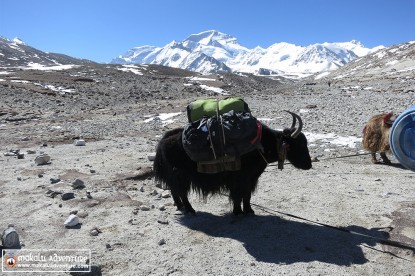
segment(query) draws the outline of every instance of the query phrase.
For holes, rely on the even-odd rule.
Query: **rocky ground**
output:
[[[361,147],[361,132],[366,121],[374,114],[387,111],[401,112],[415,104],[415,82],[406,72],[380,76],[366,75],[332,79],[331,86],[327,85],[328,78],[298,82],[234,74],[203,76],[186,71],[154,66],[86,65],[62,70],[38,70],[0,69],[0,197],[3,207],[0,211],[0,230],[12,223],[18,232],[23,249],[90,249],[94,275],[396,275],[412,275],[415,261],[414,251],[397,245],[385,245],[380,241],[390,239],[415,247],[415,213],[414,172],[405,169],[390,155],[393,165],[373,165]],[[165,131],[186,124],[186,105],[195,99],[207,97],[224,97],[228,95],[243,96],[254,115],[273,128],[281,128],[290,124],[291,117],[282,110],[289,110],[301,115],[314,164],[310,171],[299,171],[287,164],[282,172],[271,164],[260,178],[258,188],[252,199],[256,217],[233,217],[227,196],[210,197],[206,202],[192,194],[191,200],[197,216],[178,214],[168,192],[154,185],[149,157],[153,156],[158,141]],[[75,227],[65,227],[64,222],[72,212],[79,217],[80,223]],[[51,156],[50,162],[39,166],[34,160],[41,154]],[[75,190],[72,184],[78,178],[86,185]],[[85,140],[85,146],[73,145],[81,139]],[[347,231],[327,227],[322,224],[341,227]]]

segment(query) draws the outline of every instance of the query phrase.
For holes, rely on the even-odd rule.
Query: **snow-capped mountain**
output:
[[[10,67],[29,66],[34,64],[38,64],[46,66],[74,64],[76,65],[89,63],[93,63],[92,61],[81,59],[74,58],[63,54],[51,53],[47,53],[34,48],[27,45],[21,39],[17,38],[11,40],[0,36],[0,67]]]
[[[307,46],[299,46],[284,42],[274,44],[267,48],[257,47],[250,49],[240,44],[237,39],[231,36],[217,31],[212,30],[191,35],[183,41],[174,41],[163,47],[145,46],[133,48],[117,58],[112,60],[111,63],[130,64],[157,64],[205,73],[222,71],[226,72],[235,71],[259,74],[298,75],[311,74],[324,71],[332,71],[359,57],[366,55],[384,47],[366,48],[359,41],[314,44]]]

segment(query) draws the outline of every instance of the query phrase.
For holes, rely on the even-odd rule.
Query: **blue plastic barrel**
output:
[[[406,110],[397,117],[392,126],[390,136],[390,143],[391,149],[394,155],[399,162],[405,167],[410,170],[415,171],[415,105]]]

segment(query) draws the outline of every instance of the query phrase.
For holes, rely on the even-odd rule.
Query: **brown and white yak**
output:
[[[240,170],[214,173],[200,173],[197,169],[197,163],[191,160],[186,153],[182,144],[182,137],[183,129],[179,128],[166,132],[158,144],[154,161],[155,182],[165,184],[170,190],[177,209],[192,213],[196,213],[187,198],[191,188],[205,198],[210,194],[216,194],[225,192],[229,193],[229,197],[233,204],[233,211],[234,215],[245,214],[254,214],[250,204],[251,194],[255,191],[259,178],[269,163],[282,162],[281,155],[297,168],[307,170],[311,168],[312,164],[305,135],[301,132],[303,124],[301,118],[296,114],[289,112],[293,117],[292,127],[281,130],[274,130],[262,124],[262,130],[261,143],[264,151],[256,150],[250,151],[240,157]],[[295,129],[297,119],[299,126]]]
[[[391,161],[387,158],[386,152],[390,152],[390,146],[389,139],[392,125],[397,116],[391,112],[374,115],[374,116],[370,118],[363,130],[363,135],[362,144],[363,148],[371,153],[372,163],[376,164],[380,163],[376,156],[376,152],[379,152],[380,156],[382,160],[385,164],[391,164]]]

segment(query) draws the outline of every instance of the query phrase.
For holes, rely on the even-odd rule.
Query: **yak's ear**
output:
[[[283,136],[287,137],[291,136],[291,134],[297,129],[293,127],[289,128],[287,128],[283,129]]]

